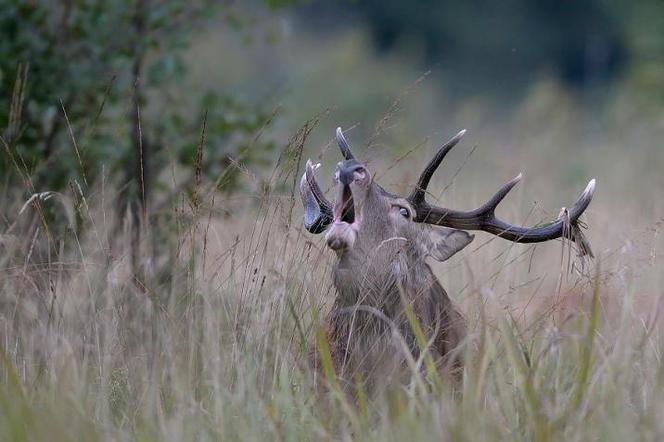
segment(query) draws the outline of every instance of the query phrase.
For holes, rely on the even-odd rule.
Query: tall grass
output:
[[[630,223],[614,210],[622,201],[631,209],[638,203],[602,197],[603,179],[598,182],[598,197],[589,209],[590,236],[598,259],[580,275],[570,270],[570,258],[558,242],[536,246],[517,246],[479,234],[474,243],[452,260],[433,266],[470,325],[461,393],[455,396],[414,369],[411,382],[385,396],[349,399],[341,394],[330,371],[322,379],[306,364],[310,341],[325,347],[319,323],[335,293],[329,275],[333,259],[321,240],[303,231],[295,186],[302,167],[302,150],[313,123],[292,137],[261,192],[228,199],[196,174],[195,204],[185,194],[149,210],[150,222],[136,227],[129,216],[117,215],[113,185],[101,180],[87,192],[75,185],[69,194],[35,194],[31,189],[6,191],[0,251],[0,440],[439,440],[615,440],[663,438],[664,374],[659,323],[661,224],[636,211]],[[496,187],[491,173],[484,180],[471,172],[474,182],[452,185],[445,201],[466,209]],[[541,174],[536,189],[550,189],[537,197],[555,213],[555,203],[576,198],[567,187],[559,191],[555,175]],[[532,210],[533,191],[521,189],[500,207],[506,219],[523,220]],[[411,157],[394,166],[385,158],[371,163],[371,168],[387,172],[387,183],[412,181]],[[140,267],[134,267],[131,256],[137,227],[140,231]],[[556,128],[540,134],[546,142],[566,136]],[[496,153],[488,154],[500,172],[511,172]],[[449,172],[436,182],[441,189],[449,183]],[[542,213],[539,207],[526,223],[534,224]],[[175,174],[162,179],[177,188]],[[570,156],[556,163],[564,168]],[[603,189],[617,188],[610,181]],[[315,386],[327,382],[326,391]]]

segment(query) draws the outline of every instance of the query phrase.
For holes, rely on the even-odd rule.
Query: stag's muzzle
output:
[[[355,159],[349,159],[351,160],[342,161],[337,164],[335,175],[338,182],[345,185],[349,185],[359,179],[363,179],[366,175],[366,170],[364,166]]]

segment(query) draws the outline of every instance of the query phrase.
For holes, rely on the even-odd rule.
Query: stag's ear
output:
[[[465,247],[474,239],[474,236],[465,231],[435,226],[428,226],[425,232],[425,239],[423,242],[425,245],[427,254],[437,260],[443,262]]]

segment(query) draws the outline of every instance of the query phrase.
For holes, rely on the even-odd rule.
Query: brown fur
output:
[[[354,157],[341,129],[337,127],[336,138],[345,161],[338,163],[335,174],[336,198],[333,205],[327,200],[314,177],[314,165],[308,160],[300,185],[304,211],[305,227],[312,233],[325,233],[327,245],[338,254],[333,279],[338,294],[332,309],[325,319],[325,328],[335,372],[345,386],[361,381],[368,390],[390,384],[422,366],[419,356],[423,349],[434,357],[439,367],[453,367],[458,373],[461,363],[457,350],[465,334],[465,322],[424,260],[429,257],[442,262],[469,244],[474,237],[463,230],[482,230],[515,242],[540,242],[561,237],[574,241],[584,254],[592,255],[577,220],[591,201],[596,181],[591,180],[581,196],[570,210],[565,209],[555,222],[532,228],[511,225],[495,217],[495,208],[521,178],[521,174],[505,184],[484,204],[475,210],[467,212],[455,211],[428,204],[425,197],[430,178],[448,152],[458,143],[465,131],[460,132],[441,147],[423,171],[413,191],[406,199],[393,195],[374,182],[368,169]],[[320,358],[314,345],[311,359],[315,367],[320,368]],[[420,327],[427,345],[418,342],[414,330]],[[416,320],[408,321],[409,310]]]
[[[343,387],[349,392],[358,381],[366,391],[371,392],[405,380],[412,371],[407,359],[418,361],[420,350],[413,329],[405,313],[405,303],[410,306],[429,344],[426,350],[431,353],[441,370],[452,368],[457,372],[461,364],[459,355],[451,352],[458,347],[465,335],[465,322],[425,261],[431,247],[437,247],[439,242],[436,236],[431,237],[431,229],[450,230],[415,223],[401,216],[393,207],[396,202],[400,207],[408,204],[399,198],[393,197],[373,183],[367,188],[361,207],[363,221],[353,247],[339,252],[334,273],[334,284],[337,290],[337,296],[331,310],[325,317],[325,335],[329,345],[334,370]],[[316,346],[311,345],[311,364],[319,370],[321,362]],[[364,189],[354,189],[356,196]],[[473,238],[469,235],[466,244]]]

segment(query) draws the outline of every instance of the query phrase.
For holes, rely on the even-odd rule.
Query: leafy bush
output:
[[[204,112],[210,111],[206,137],[216,146],[212,155],[204,157],[206,172],[217,174],[231,165],[229,161],[246,149],[256,130],[263,126],[270,117],[270,113],[250,104],[240,103],[230,95],[209,93],[189,106],[171,105],[166,112],[152,110],[167,100],[168,89],[182,79],[187,70],[179,55],[187,47],[189,35],[220,9],[210,0],[186,2],[170,0],[152,4],[147,0],[69,1],[61,5],[45,0],[27,2],[2,0],[0,10],[0,116],[1,134],[12,155],[3,155],[0,161],[0,173],[4,176],[18,168],[30,178],[37,189],[61,190],[74,179],[83,185],[99,176],[103,163],[112,174],[125,171],[125,180],[136,183],[141,179],[148,180],[142,185],[149,186],[155,177],[152,173],[169,159],[164,144],[173,150],[180,165],[192,164]],[[271,147],[270,142],[252,146],[257,151]],[[251,161],[261,156],[242,154],[243,161]]]

